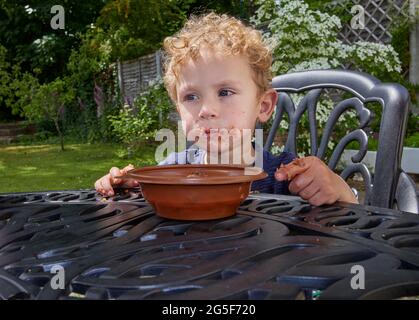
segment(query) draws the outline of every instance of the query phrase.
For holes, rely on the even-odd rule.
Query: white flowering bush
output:
[[[321,69],[341,68],[345,66],[351,65],[358,69],[378,77],[383,74],[399,73],[401,69],[401,64],[397,54],[392,46],[369,42],[360,41],[349,45],[338,39],[338,33],[342,26],[339,17],[316,10],[311,10],[303,0],[261,0],[257,2],[259,7],[251,21],[254,26],[262,31],[265,40],[272,50],[274,58],[272,69],[274,75],[278,75],[291,72]],[[319,128],[323,128],[335,104],[327,97],[323,96],[317,107],[317,120]],[[344,132],[354,127],[356,120],[355,112],[345,112],[340,120],[338,127],[342,134],[333,137],[328,146],[333,148]],[[298,149],[301,150],[301,154],[308,153],[310,146],[307,117],[302,118],[302,126],[307,131],[300,131],[298,142]],[[279,152],[282,148],[276,145],[271,152]],[[301,98],[301,94],[293,97],[296,104]],[[281,125],[282,132],[286,132],[285,120]]]

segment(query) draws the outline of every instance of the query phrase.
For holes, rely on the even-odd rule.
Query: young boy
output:
[[[164,81],[169,94],[177,109],[182,121],[183,132],[196,141],[195,146],[179,153],[173,153],[158,164],[214,163],[208,160],[211,153],[228,154],[230,162],[233,157],[235,142],[240,141],[242,150],[249,149],[254,156],[253,145],[249,139],[243,139],[243,132],[250,129],[253,133],[257,121],[265,122],[272,116],[277,100],[277,94],[270,84],[272,77],[271,70],[272,56],[270,51],[263,42],[260,32],[244,25],[241,21],[229,16],[211,13],[190,18],[177,36],[165,38],[164,45],[166,56]],[[343,179],[332,171],[317,157],[305,157],[304,161],[306,169],[302,173],[298,174],[289,182],[286,172],[282,169],[276,170],[283,164],[287,164],[296,158],[293,154],[285,152],[276,157],[267,151],[263,151],[263,168],[268,174],[267,178],[252,183],[252,189],[261,192],[284,194],[297,194],[314,205],[331,204],[338,200],[357,203],[355,196]],[[114,194],[112,186],[117,185],[138,186],[138,181],[124,181],[114,178],[133,168],[130,164],[121,170],[115,167],[106,175],[96,181],[95,187],[98,192],[110,196]],[[243,156],[241,160],[241,165],[252,165]]]

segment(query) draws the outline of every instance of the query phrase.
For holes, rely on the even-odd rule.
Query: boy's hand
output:
[[[105,196],[114,196],[114,191],[112,187],[113,186],[123,185],[127,187],[135,187],[139,185],[138,181],[130,179],[118,179],[114,177],[119,176],[126,174],[130,170],[135,167],[130,164],[122,169],[115,167],[111,167],[109,174],[106,175],[99,179],[95,183],[95,190]]]
[[[342,178],[329,169],[327,165],[318,158],[314,156],[309,156],[295,161],[290,165],[282,166],[278,168],[275,174],[275,178],[280,181],[290,180],[289,189],[292,193],[297,194],[304,199],[308,200],[310,204],[317,206],[325,204],[331,204],[337,201],[342,201],[354,203],[358,203],[357,199],[350,188]]]

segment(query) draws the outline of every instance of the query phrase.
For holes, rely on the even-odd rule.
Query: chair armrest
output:
[[[416,187],[416,185],[412,178],[406,173],[402,171],[399,176],[398,182],[395,195],[395,199],[397,206],[398,210],[419,214],[419,191]]]

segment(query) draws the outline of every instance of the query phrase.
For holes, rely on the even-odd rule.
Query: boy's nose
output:
[[[203,119],[207,119],[214,118],[218,117],[218,110],[215,106],[206,104],[207,105],[203,105],[199,113],[199,118]]]

